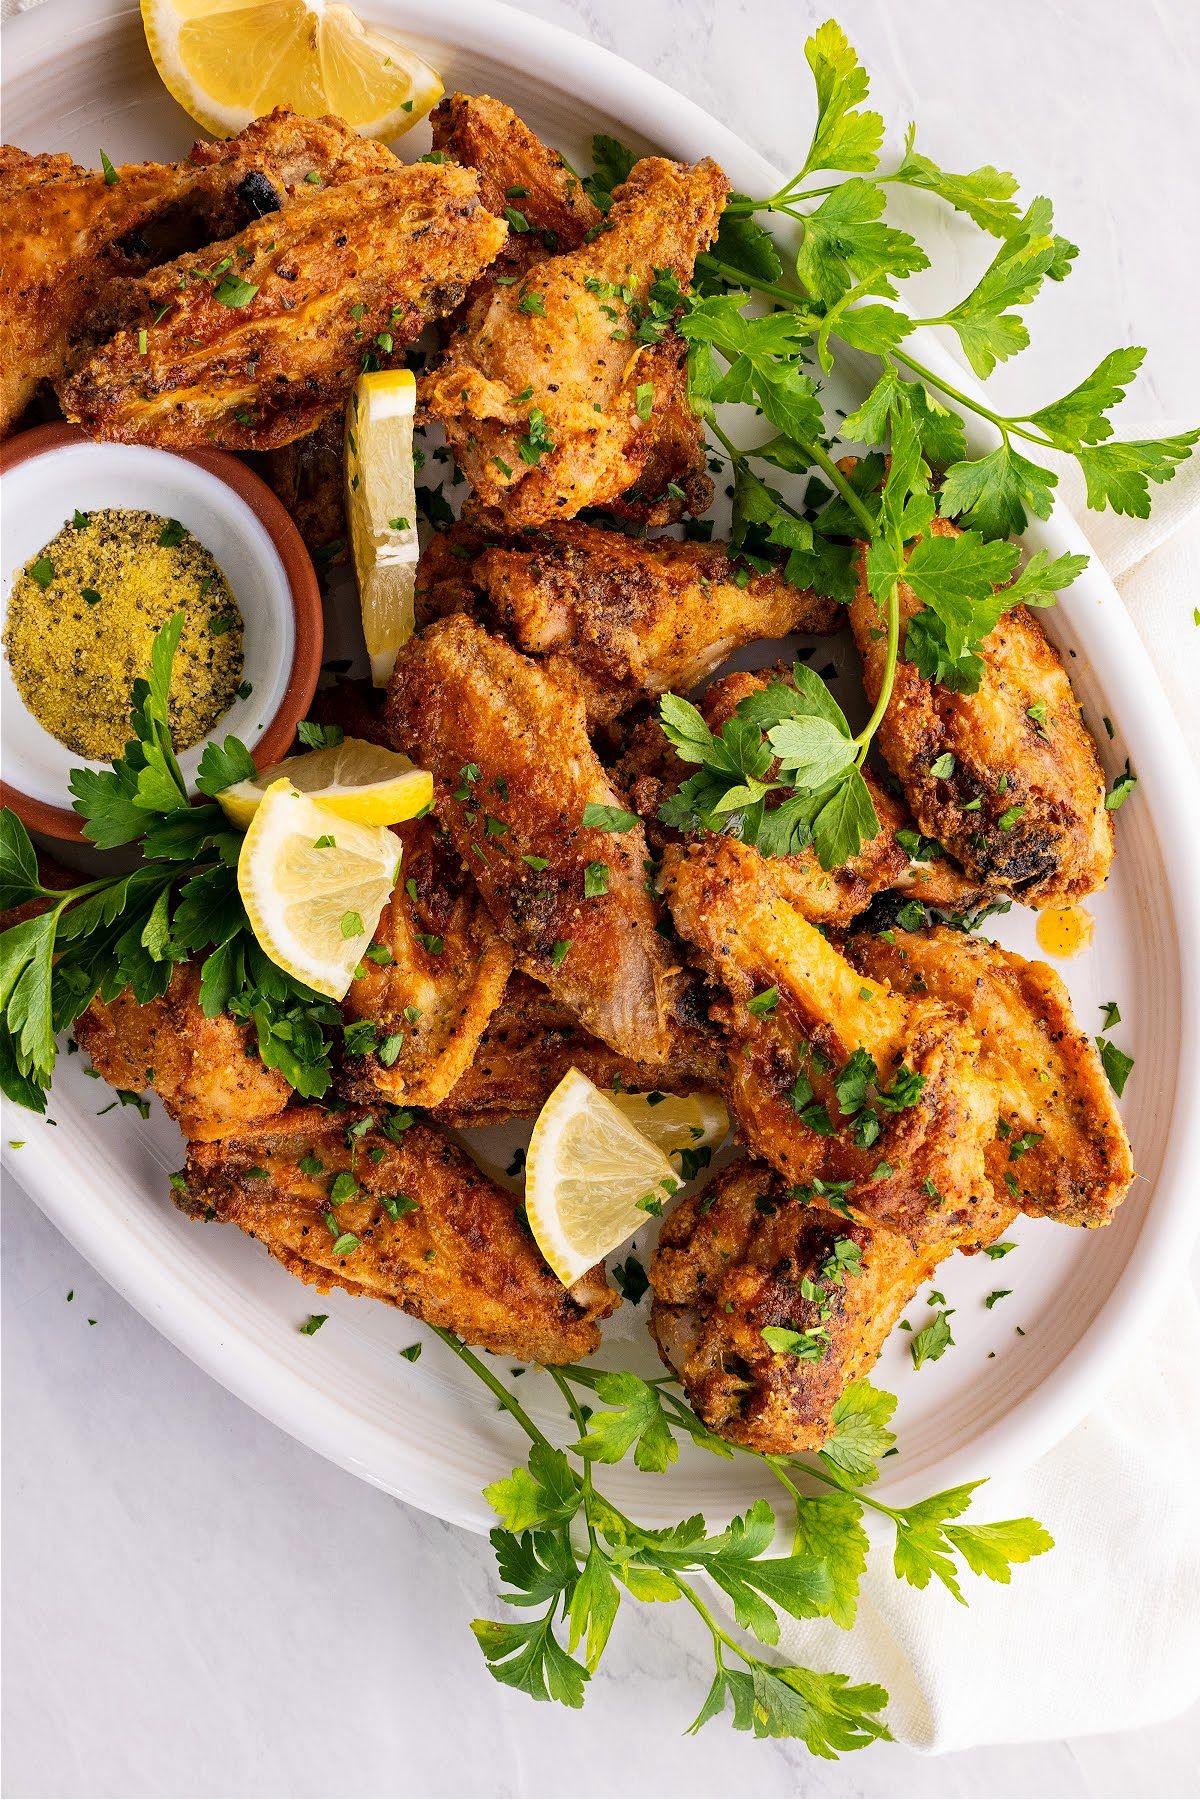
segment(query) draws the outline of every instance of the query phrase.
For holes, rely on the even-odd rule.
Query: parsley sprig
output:
[[[1085,557],[1035,554],[1018,574],[1019,553],[1006,539],[1050,512],[1058,476],[1028,449],[1072,455],[1084,473],[1089,507],[1146,516],[1152,485],[1169,480],[1200,437],[1196,430],[1167,439],[1117,442],[1108,415],[1123,398],[1146,353],[1138,347],[1117,348],[1068,393],[1024,416],[1002,415],[926,368],[905,347],[918,325],[950,328],[976,374],[985,377],[1030,341],[1023,313],[1046,281],[1067,278],[1077,248],[1054,231],[1051,202],[1040,196],[1021,208],[1014,176],[986,165],[966,173],[945,171],[916,147],[913,126],[895,168],[882,169],[883,119],[865,107],[869,78],[838,24],[828,20],[804,46],[816,88],[817,114],[809,149],[797,174],[766,199],[732,196],[712,250],[696,261],[696,291],[671,295],[678,330],[689,343],[689,395],[733,475],[732,542],[748,569],[782,566],[789,580],[846,603],[856,594],[858,543],[866,543],[865,574],[886,644],[878,700],[862,732],[852,737],[838,708],[819,722],[811,686],[804,695],[803,750],[774,782],[794,789],[764,837],[756,785],[773,758],[740,717],[703,746],[690,823],[750,832],[768,855],[814,840],[826,868],[845,862],[878,827],[859,773],[890,697],[901,650],[925,678],[957,692],[974,693],[982,676],[981,644],[1011,606],[1047,606],[1085,567]],[[967,294],[939,317],[919,318],[898,306],[898,284],[930,266],[916,239],[885,219],[890,191],[916,188],[938,197],[999,242],[992,262]],[[831,431],[820,386],[845,350],[876,359],[878,375],[860,406]],[[730,403],[751,407],[771,432],[748,448],[735,443],[714,409]],[[999,441],[982,455],[968,454],[963,414],[971,412],[993,429]],[[901,640],[900,582],[923,603]],[[868,450],[849,470],[836,461],[834,436]],[[801,504],[787,497],[771,473],[808,478]],[[682,755],[678,701],[664,700],[664,725]],[[797,241],[786,252],[767,229],[773,219],[786,220]],[[931,530],[937,517],[958,521],[960,536],[938,536]],[[809,180],[823,170],[844,176],[833,183]]]
[[[101,877],[63,892],[46,888],[39,880],[36,852],[20,820],[7,809],[0,812],[0,909],[44,901],[46,909],[0,933],[0,1089],[17,1102],[43,1112],[57,1057],[56,1039],[98,995],[107,1002],[129,988],[140,1005],[165,994],[175,964],[206,952],[200,963],[200,1003],[207,1018],[225,1012],[253,1029],[260,1057],[306,1097],[323,1095],[329,1083],[332,1034],[341,1019],[337,1009],[272,963],[256,942],[238,892],[236,869],[243,834],[231,828],[213,796],[256,772],[248,750],[234,737],[206,745],[195,783],[207,801],[193,806],[171,741],[167,707],[172,668],[184,621],[177,613],[154,639],[149,676],[134,683],[131,715],[132,739],[108,770],[75,769],[69,781],[86,838],[103,850],[135,844],[143,859],[131,870]]]
[[[832,1436],[814,1459],[760,1456],[715,1438],[681,1399],[670,1376],[654,1380],[574,1365],[547,1371],[559,1389],[577,1437],[563,1447],[552,1444],[500,1377],[451,1332],[435,1327],[440,1338],[488,1388],[530,1440],[528,1461],[484,1491],[502,1523],[490,1534],[506,1601],[520,1617],[474,1621],[472,1628],[494,1678],[535,1698],[581,1707],[588,1680],[600,1662],[623,1599],[688,1603],[710,1636],[714,1678],[690,1731],[725,1713],[737,1730],[803,1741],[812,1753],[829,1758],[890,1736],[882,1714],[889,1698],[884,1688],[761,1655],[779,1642],[781,1618],[829,1618],[850,1629],[870,1547],[863,1516],[869,1510],[894,1531],[895,1576],[921,1589],[935,1578],[963,1603],[961,1571],[1008,1583],[1012,1567],[1053,1547],[1043,1527],[1030,1517],[972,1526],[959,1523],[980,1483],[965,1484],[904,1508],[893,1508],[865,1492],[895,1440],[889,1426],[896,1399],[864,1382],[851,1384],[834,1408]],[[795,1523],[787,1553],[771,1555],[778,1531],[773,1507],[762,1497],[721,1531],[711,1532],[699,1513],[663,1530],[639,1526],[597,1487],[597,1469],[631,1456],[639,1470],[663,1473],[676,1461],[681,1436],[722,1457],[749,1455],[784,1489]],[[714,1598],[732,1611],[735,1629],[728,1629],[714,1611]]]

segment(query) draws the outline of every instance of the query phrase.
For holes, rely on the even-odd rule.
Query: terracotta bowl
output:
[[[232,733],[248,746],[258,767],[268,767],[285,756],[314,695],[322,661],[323,617],[317,576],[294,523],[270,489],[238,459],[222,451],[171,452],[147,447],[93,442],[74,426],[53,423],[28,430],[0,446],[0,570],[3,614],[15,574],[70,520],[74,509],[133,508],[177,518],[212,552],[228,579],[245,620],[245,678],[252,690],[217,721],[209,735],[222,738]],[[31,829],[59,839],[82,840],[81,820],[69,805],[68,774],[76,765],[100,768],[59,743],[28,712],[5,658],[0,668],[0,723],[3,745],[0,799]],[[179,756],[185,779],[193,782],[203,744]]]

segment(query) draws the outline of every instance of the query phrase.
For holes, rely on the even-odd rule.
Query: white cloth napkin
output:
[[[889,1690],[888,1724],[899,1741],[920,1750],[945,1752],[998,1742],[1026,1742],[1140,1727],[1173,1717],[1200,1696],[1200,1308],[1193,1289],[1185,1287],[1173,1300],[1151,1342],[1131,1345],[1127,1373],[1086,1421],[1026,1473],[984,1487],[976,1501],[980,1519],[1033,1514],[1057,1540],[1053,1552],[1015,1569],[1009,1587],[965,1576],[965,1608],[940,1587],[916,1594],[891,1574],[889,1535],[883,1534],[864,1580],[855,1630],[847,1634],[826,1622],[785,1625],[780,1649],[806,1666],[843,1669],[857,1680],[876,1680]],[[1194,752],[1200,749],[1196,702],[1200,684],[1200,629],[1192,620],[1200,598],[1200,456],[1154,492],[1154,514],[1145,522],[1085,511],[1082,478],[1065,470],[1058,493],[1077,515],[1132,615]],[[1179,424],[1131,427],[1122,420],[1122,437],[1157,437],[1185,429]]]

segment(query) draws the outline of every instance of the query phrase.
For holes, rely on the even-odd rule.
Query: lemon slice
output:
[[[412,636],[418,547],[412,437],[417,383],[409,370],[371,372],[360,377],[347,405],[345,444],[346,501],[354,566],[359,590],[364,636],[375,686],[387,686],[398,650]]]
[[[220,805],[233,825],[246,830],[271,785],[282,780],[343,818],[365,825],[387,826],[412,818],[433,802],[433,775],[413,764],[408,757],[362,739],[347,738],[340,744],[293,756],[250,779],[235,784],[218,795]]]
[[[367,137],[386,139],[400,135],[425,115],[441,96],[444,88],[437,73],[390,34],[362,23],[350,7],[321,0],[140,0],[147,45],[161,79],[188,115],[217,135],[230,135],[277,106],[288,106],[309,117],[333,113]]]
[[[526,1157],[525,1204],[530,1227],[546,1262],[563,1284],[569,1286],[645,1224],[679,1186],[679,1177],[660,1148],[638,1130],[614,1101],[577,1070],[572,1068],[545,1102],[534,1127]]]
[[[610,1097],[629,1123],[667,1155],[686,1149],[715,1148],[723,1142],[730,1128],[730,1116],[724,1103],[717,1095],[704,1093],[685,1096],[659,1095],[652,1101],[647,1095],[620,1092]]]
[[[266,789],[242,844],[237,870],[238,888],[256,939],[267,956],[285,971],[319,993],[338,1000],[345,995],[399,874],[400,842],[387,828],[351,822],[279,779]]]

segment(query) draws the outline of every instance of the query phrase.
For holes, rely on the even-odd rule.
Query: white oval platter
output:
[[[1200,1216],[1195,1193],[1200,1144],[1197,970],[1200,877],[1187,757],[1143,648],[1109,580],[1095,562],[1047,620],[1092,723],[1111,718],[1116,737],[1100,744],[1111,777],[1130,758],[1140,785],[1118,818],[1118,860],[1108,891],[1094,900],[1095,944],[1063,969],[1085,1027],[1099,1030],[1101,1002],[1117,999],[1123,1015],[1116,1039],[1137,1061],[1123,1103],[1140,1177],[1113,1226],[1094,1234],[1024,1220],[1011,1233],[1020,1247],[1001,1264],[958,1257],[938,1275],[954,1314],[955,1349],[915,1373],[903,1334],[893,1334],[874,1378],[897,1393],[900,1447],[878,1492],[902,1501],[967,1478],[1013,1472],[1046,1450],[1077,1422],[1152,1324],[1167,1289],[1179,1277]],[[167,1172],[183,1160],[179,1135],[157,1107],[146,1122],[85,1076],[79,1058],[62,1057],[47,1122],[10,1107],[4,1127],[6,1167],[97,1269],[166,1336],[229,1389],[309,1446],[412,1504],[477,1530],[493,1522],[479,1490],[523,1456],[516,1430],[430,1333],[387,1306],[331,1295],[329,1324],[313,1338],[297,1331],[317,1300],[239,1232],[190,1223],[170,1204]],[[581,39],[484,0],[369,0],[363,10],[406,37],[455,87],[499,95],[581,167],[594,130],[689,160],[715,155],[740,191],[771,192],[779,174],[724,126],[643,72]],[[64,150],[95,166],[101,144],[114,161],[182,156],[197,133],[157,80],[144,44],[137,7],[126,0],[58,0],[4,25],[4,137],[32,151]],[[614,1501],[652,1525],[701,1509],[716,1518],[748,1503],[763,1487],[750,1461],[721,1461],[687,1447],[669,1476],[644,1476],[621,1464],[605,1480]],[[648,1370],[656,1366],[638,1311],[621,1308],[601,1360]],[[1027,535],[1029,548],[1088,549],[1077,524],[1062,510]],[[528,1372],[521,1398],[548,1431],[562,1432],[557,1396],[545,1377]],[[1032,914],[1015,908],[994,930],[1009,947],[1036,955]],[[928,336],[919,355],[961,387],[970,380]],[[396,1352],[423,1336],[426,1354],[413,1365]],[[411,156],[428,146],[424,127],[401,146]],[[1013,1295],[990,1311],[983,1297],[1001,1285]],[[923,1299],[909,1311],[916,1329],[929,1316]]]

